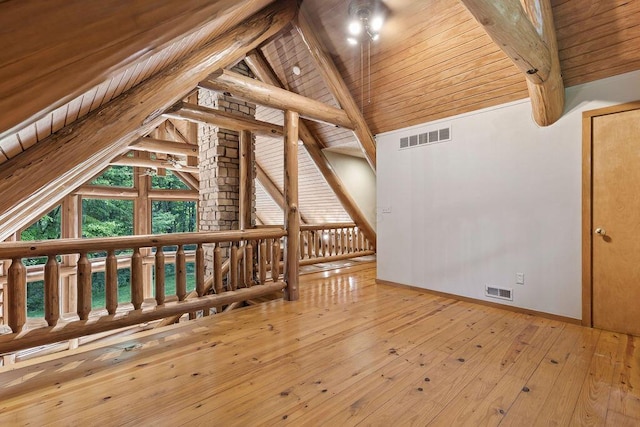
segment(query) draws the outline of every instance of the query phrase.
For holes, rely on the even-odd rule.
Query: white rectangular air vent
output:
[[[485,295],[489,297],[497,298],[506,300],[513,301],[513,296],[512,294],[513,290],[508,288],[502,288],[491,286],[485,286]]]
[[[431,130],[421,133],[400,138],[400,143],[399,148],[402,149],[411,148],[419,146],[423,146],[452,140],[451,139],[451,127],[449,126],[444,128]]]

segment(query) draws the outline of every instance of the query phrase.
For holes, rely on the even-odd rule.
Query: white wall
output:
[[[530,102],[526,100],[380,135],[377,139],[378,249],[378,278],[386,280],[489,301],[503,302],[483,296],[485,284],[513,288],[514,301],[503,303],[574,318],[581,318],[581,135],[583,111],[640,99],[640,72],[634,72],[567,89],[566,114],[555,124],[546,128],[537,127],[531,117]],[[453,141],[400,150],[398,138],[438,128],[451,123]],[[525,285],[515,285],[516,272],[525,273]]]
[[[355,202],[374,230],[376,227],[376,177],[368,163],[365,159],[324,150],[323,153]]]

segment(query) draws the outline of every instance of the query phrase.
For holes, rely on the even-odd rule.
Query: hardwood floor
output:
[[[375,284],[375,263],[344,270],[341,274],[321,273],[302,277],[300,302],[275,301],[142,334],[138,339],[124,338],[109,344],[71,351],[65,358],[48,357],[0,369],[0,426],[27,425],[243,425],[395,425],[499,425],[504,426],[565,425],[639,426],[640,418],[640,338],[617,334],[388,286]]]

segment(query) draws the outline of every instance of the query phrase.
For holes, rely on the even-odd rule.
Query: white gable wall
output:
[[[640,99],[640,72],[634,72],[566,89],[566,114],[555,124],[546,128],[539,128],[531,117],[530,102],[526,100],[379,135],[377,139],[377,186],[378,278],[384,280],[576,318],[581,318],[581,232],[582,112],[589,110]],[[452,126],[452,141],[399,150],[399,138],[446,126]],[[514,301],[508,302],[484,297],[484,285],[513,288]],[[525,273],[525,285],[516,285],[516,273]]]

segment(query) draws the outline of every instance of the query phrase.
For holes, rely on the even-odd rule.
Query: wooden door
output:
[[[640,336],[640,109],[592,117],[592,260],[593,326],[608,330]]]

